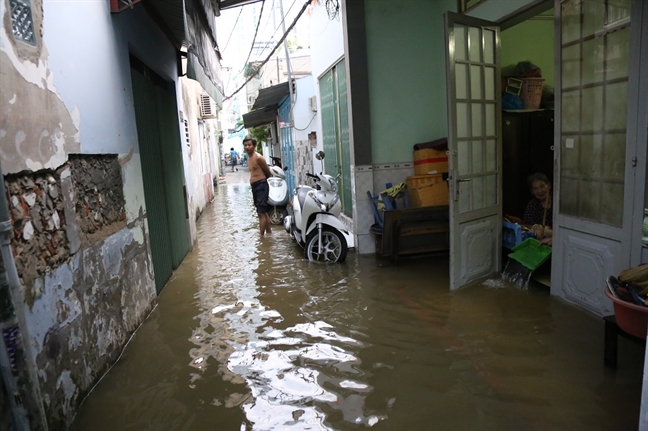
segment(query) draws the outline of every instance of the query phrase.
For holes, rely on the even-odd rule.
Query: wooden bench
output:
[[[449,206],[440,206],[385,210],[383,216],[382,256],[390,256],[394,262],[401,256],[410,256],[427,254],[446,253],[449,249]]]

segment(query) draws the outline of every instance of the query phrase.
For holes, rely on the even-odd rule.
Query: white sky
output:
[[[217,42],[223,58],[221,64],[223,68],[231,68],[232,75],[243,70],[245,61],[249,54],[259,16],[263,2],[259,1],[248,5],[229,9],[221,11],[221,16],[217,18],[216,23]],[[273,47],[283,34],[281,26],[281,12],[279,6],[280,0],[265,0],[265,4],[258,34],[256,38],[257,42],[264,41],[273,41]],[[290,40],[296,35],[301,46],[305,47],[309,46],[308,18],[307,13],[304,13],[293,31],[289,36]],[[283,0],[283,8],[286,15],[285,26],[289,27],[306,0]],[[251,56],[250,60],[263,60],[267,55],[267,51],[262,57]],[[280,49],[277,54],[283,55]]]

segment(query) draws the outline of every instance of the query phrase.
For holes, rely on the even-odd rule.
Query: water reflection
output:
[[[613,373],[602,366],[602,321],[550,297],[539,289],[520,290],[501,280],[449,293],[447,259],[406,260],[396,265],[379,266],[374,256],[349,255],[344,265],[312,265],[303,259],[303,252],[280,227],[269,237],[260,240],[248,184],[220,186],[215,200],[199,221],[199,244],[178,269],[160,296],[158,308],[138,331],[123,357],[83,405],[73,430],[241,430],[341,430],[371,427],[378,429],[479,429],[483,430],[602,429],[636,429],[641,383],[641,348],[619,344],[625,351],[623,367]]]

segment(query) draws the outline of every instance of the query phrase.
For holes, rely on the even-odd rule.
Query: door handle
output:
[[[454,200],[456,203],[459,199],[459,188],[458,183],[465,182],[469,182],[472,180],[469,178],[463,179],[459,179],[453,180],[455,179],[448,178],[449,184],[451,185],[452,195]],[[451,182],[449,181],[454,180]]]

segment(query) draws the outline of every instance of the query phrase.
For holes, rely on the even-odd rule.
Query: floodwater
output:
[[[345,264],[326,266],[304,262],[302,251],[279,226],[271,236],[260,241],[249,188],[244,175],[228,174],[228,185],[219,185],[216,197],[198,222],[198,245],[177,270],[160,295],[157,307],[136,333],[116,365],[85,400],[71,429],[75,431],[118,430],[349,430],[370,428],[389,430],[636,430],[638,423],[644,348],[620,337],[618,369],[603,366],[603,320],[549,296],[547,289],[532,285],[524,290],[498,280],[448,293],[448,260],[440,257],[403,260],[396,265],[374,257],[350,253]]]

